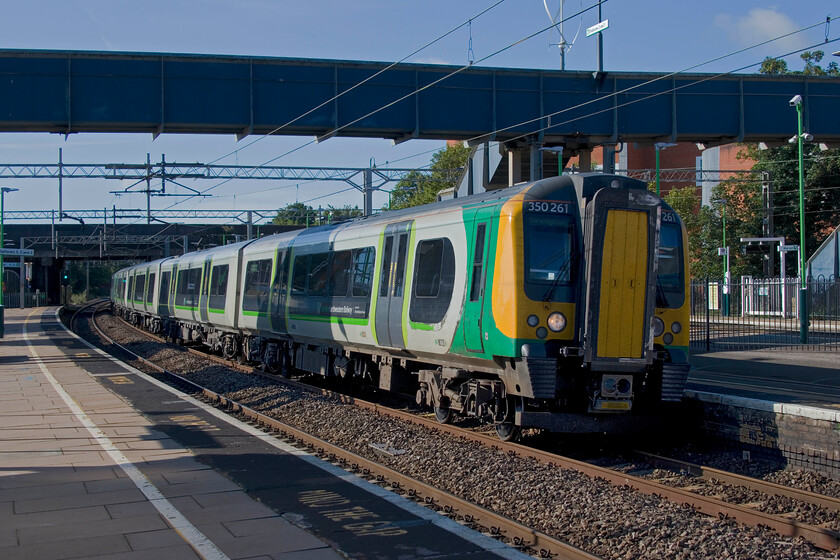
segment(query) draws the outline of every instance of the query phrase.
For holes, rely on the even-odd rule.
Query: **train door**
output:
[[[375,326],[378,345],[387,347],[400,348],[405,348],[402,326],[403,322],[403,310],[405,298],[406,268],[412,222],[404,222],[387,226],[384,234],[380,274],[379,279],[379,288],[377,293]]]
[[[209,322],[209,292],[212,262],[212,258],[207,258],[203,264],[202,277],[200,282],[198,311],[200,320],[205,323]]]
[[[472,216],[466,220],[468,239],[472,241],[468,274],[468,292],[465,300],[463,318],[465,347],[472,352],[483,353],[483,337],[482,333],[483,307],[486,281],[490,227],[491,209],[481,209],[471,212]]]
[[[650,334],[650,323],[655,301],[655,263],[653,258],[658,240],[656,225],[658,207],[634,203],[625,191],[604,190],[598,193],[587,208],[589,285],[586,328],[588,341],[595,342],[589,353],[590,359],[613,361],[636,360],[645,361],[649,356],[647,351],[653,349]]]
[[[179,272],[179,266],[176,264],[174,264],[172,269],[170,281],[170,289],[169,293],[167,297],[168,305],[169,310],[171,311],[172,315],[176,315],[176,308],[177,300],[176,296]]]
[[[276,259],[275,274],[271,286],[271,291],[269,307],[269,313],[271,321],[271,329],[276,332],[286,332],[286,300],[288,279],[289,265],[290,260],[288,251],[282,250],[278,250],[276,254]]]

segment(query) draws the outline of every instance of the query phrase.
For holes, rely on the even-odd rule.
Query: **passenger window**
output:
[[[486,224],[481,224],[477,227],[476,234],[472,271],[472,279],[470,293],[470,301],[476,302],[480,299],[483,286],[484,249],[486,228]]]
[[[149,278],[148,282],[148,286],[146,292],[146,298],[145,300],[147,304],[151,304],[153,301],[153,294],[155,287],[155,281],[156,273],[150,273],[148,277]]]
[[[228,281],[229,264],[213,266],[210,277],[208,308],[212,309],[221,310],[225,309],[225,304]]]
[[[455,257],[453,247],[449,239],[442,238],[420,241],[417,245],[415,257],[414,281],[409,309],[409,319],[413,322],[429,324],[435,324],[441,322],[449,309],[454,288],[455,268]]]
[[[373,246],[360,249],[353,250],[353,272],[352,297],[369,297],[371,292],[373,271],[375,258],[375,252]]]
[[[308,254],[295,257],[294,262],[292,284],[292,292],[299,295],[305,294],[306,290],[306,282],[308,274],[309,258]]]
[[[162,272],[160,288],[158,302],[163,305],[167,305],[168,301],[168,296],[171,273],[170,271]]]
[[[267,312],[269,288],[272,264],[272,258],[250,261],[246,265],[246,272],[244,285],[243,310],[257,312]]]
[[[326,294],[329,277],[329,253],[310,255],[310,270],[308,278],[308,287],[307,294],[310,296],[322,296]]]
[[[383,258],[380,279],[380,288],[379,297],[386,297],[389,295],[392,253],[393,245],[393,236],[388,236],[385,240],[383,252]]]
[[[145,287],[146,275],[138,275],[135,280],[135,286],[133,300],[139,303],[143,303],[145,299]]]
[[[351,251],[340,251],[333,254],[331,266],[329,295],[335,297],[343,297],[347,295],[352,266],[352,255]]]

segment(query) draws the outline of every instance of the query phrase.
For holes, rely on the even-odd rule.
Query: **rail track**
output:
[[[204,400],[257,425],[278,437],[305,447],[319,457],[425,504],[476,529],[498,538],[504,538],[516,548],[537,553],[542,558],[557,558],[565,560],[602,560],[600,556],[593,555],[512,520],[483,508],[335,445],[241,404],[163,368],[129,350],[106,335],[96,324],[96,309],[92,313],[92,324],[100,336],[144,364],[154,369],[184,390],[201,395]],[[358,400],[357,405],[376,411],[382,411],[379,406]],[[312,389],[300,384],[294,384],[299,388]],[[237,364],[239,370],[248,369]],[[70,324],[75,322],[76,314]]]
[[[392,409],[355,398],[351,398],[267,375],[274,382],[343,399],[378,416],[385,416],[448,434],[507,454],[512,457],[526,458],[548,466],[574,470],[596,480],[604,480],[617,487],[628,487],[653,497],[664,499],[710,516],[733,520],[756,527],[770,527],[780,535],[804,538],[822,550],[840,551],[840,533],[829,529],[809,525],[784,517],[770,514],[636,476],[517,444],[500,442],[496,437],[450,425],[443,425],[415,413]],[[313,437],[226,397],[194,384],[177,375],[178,383],[188,384],[191,389],[224,406],[317,450],[323,450],[322,454],[357,472],[367,473],[400,490],[422,498],[449,515],[458,516],[466,523],[482,526],[491,534],[504,535],[516,546],[539,551],[542,556],[556,555],[561,558],[596,558],[577,549],[565,551],[566,544],[545,534],[479,507],[452,494],[421,483],[416,488],[410,478],[365,457],[341,450],[317,437]],[[712,480],[724,480],[763,492],[781,495],[835,511],[840,507],[840,500],[798,490],[694,465],[676,464],[671,460],[670,466]],[[203,357],[249,373],[256,373],[253,369],[198,352]],[[663,464],[668,459],[648,457]],[[160,339],[138,329],[145,336]]]

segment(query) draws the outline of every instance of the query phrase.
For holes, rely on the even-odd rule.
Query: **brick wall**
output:
[[[764,401],[697,392],[688,392],[689,397],[700,404],[700,421],[702,431],[708,436],[733,442],[743,449],[786,461],[789,466],[820,472],[835,479],[840,479],[840,411]]]

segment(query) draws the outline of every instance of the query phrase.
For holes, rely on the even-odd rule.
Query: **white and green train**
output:
[[[296,370],[329,376],[360,377],[388,390],[416,392],[418,402],[434,408],[439,421],[449,422],[454,414],[477,417],[494,424],[501,439],[515,438],[522,427],[558,431],[616,431],[659,409],[662,402],[681,400],[688,372],[689,316],[687,238],[679,216],[641,182],[618,175],[584,174],[555,177],[494,191],[331,225],[290,232],[137,265],[113,274],[112,299],[115,311],[134,324],[183,342],[204,345],[228,358],[238,358],[283,375]]]

